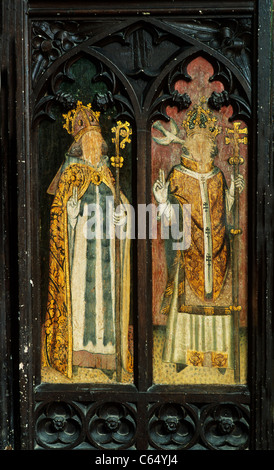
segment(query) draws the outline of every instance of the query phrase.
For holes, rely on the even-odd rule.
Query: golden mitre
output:
[[[62,114],[65,119],[65,123],[63,126],[69,134],[73,135],[76,142],[81,138],[83,134],[91,130],[95,130],[100,131],[100,127],[99,120],[100,112],[93,111],[90,103],[85,106],[78,100],[76,109],[71,110],[66,114]]]
[[[203,106],[206,100],[202,98],[199,105],[194,105],[192,109],[187,113],[187,118],[183,121],[182,126],[185,128],[187,137],[189,137],[197,133],[205,135],[215,142],[217,136],[221,131],[221,127],[216,126],[217,119],[209,109],[205,109]]]

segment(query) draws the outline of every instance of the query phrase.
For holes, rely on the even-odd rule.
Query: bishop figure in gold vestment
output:
[[[46,316],[42,331],[42,355],[43,365],[52,367],[69,378],[73,377],[73,366],[101,369],[109,378],[116,371],[116,328],[120,328],[122,366],[125,371],[132,372],[131,356],[129,352],[128,337],[130,298],[130,240],[127,236],[120,244],[121,275],[121,301],[119,326],[116,321],[115,296],[116,273],[115,268],[115,242],[111,229],[107,235],[107,221],[111,225],[112,221],[105,218],[107,201],[113,199],[115,194],[115,180],[107,164],[106,143],[102,136],[98,114],[92,110],[91,105],[85,106],[79,101],[76,108],[64,116],[66,120],[64,127],[75,138],[66,156],[66,160],[52,185],[51,191],[54,195],[50,217],[50,248],[48,298]],[[122,203],[128,203],[122,192],[120,195]],[[129,218],[126,226],[130,228]]]
[[[185,203],[191,206],[191,244],[186,250],[174,250],[172,240],[166,240],[166,255],[168,271],[168,278],[160,313],[167,315],[166,336],[163,353],[163,362],[176,363],[178,372],[188,365],[203,367],[216,367],[223,369],[233,366],[233,320],[229,306],[231,302],[231,292],[225,300],[221,300],[225,284],[229,275],[230,263],[230,245],[227,227],[227,217],[234,203],[234,189],[235,185],[242,190],[244,182],[240,175],[228,188],[223,173],[213,162],[218,151],[216,139],[221,130],[216,124],[216,119],[211,112],[200,104],[193,106],[183,124],[187,136],[182,142],[181,164],[173,167],[166,181],[162,176],[154,183],[153,190],[161,215],[172,224],[174,206],[179,205],[182,214]],[[160,144],[160,139],[154,139]]]

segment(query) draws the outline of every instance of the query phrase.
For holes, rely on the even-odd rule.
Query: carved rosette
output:
[[[72,449],[80,443],[83,437],[83,427],[84,417],[81,409],[76,403],[60,402],[53,402],[42,405],[38,409],[39,417],[37,418],[36,429],[37,442],[42,448],[49,449]]]
[[[125,449],[131,446],[134,440],[136,429],[136,424],[134,416],[135,414],[135,410],[127,405],[116,403],[107,403],[100,406],[92,407],[87,418],[88,423],[88,438],[95,447],[102,449]]]
[[[165,404],[159,407],[153,409],[149,423],[149,434],[151,445],[156,448],[170,450],[183,449],[191,447],[196,438],[196,430],[197,428],[194,416],[195,416],[191,408],[171,403],[173,404]]]
[[[249,418],[249,413],[246,407],[242,406],[239,406],[230,403],[226,404],[209,405],[204,408],[201,414],[201,420],[202,438],[207,447],[213,450],[244,450],[248,448],[249,432],[249,428],[248,424]]]

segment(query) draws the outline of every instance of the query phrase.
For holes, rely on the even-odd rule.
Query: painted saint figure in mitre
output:
[[[182,145],[181,163],[173,167],[166,181],[162,171],[152,189],[159,206],[160,214],[172,224],[174,206],[178,204],[182,215],[184,205],[188,204],[191,208],[191,242],[186,250],[175,250],[172,239],[165,240],[168,271],[168,278],[161,309],[162,314],[167,315],[166,336],[163,353],[163,361],[176,364],[178,372],[186,366],[218,367],[220,371],[233,366],[233,320],[229,306],[231,302],[231,273],[229,268],[230,248],[227,230],[227,219],[234,203],[234,190],[235,186],[242,192],[244,181],[240,174],[236,181],[232,178],[230,187],[228,189],[223,172],[213,163],[218,151],[216,139],[221,130],[216,124],[216,119],[203,101],[198,105],[194,105],[183,122],[186,135],[184,140],[178,139],[178,128],[173,134],[167,133],[159,123],[153,126],[167,135],[164,139],[153,138],[157,143],[168,144],[169,140]],[[172,121],[172,128],[176,128],[176,123]]]
[[[47,191],[55,195],[51,208],[50,221],[50,246],[48,298],[46,316],[42,331],[43,345],[43,366],[50,366],[71,379],[74,366],[87,367],[102,370],[110,379],[116,369],[115,292],[115,243],[112,223],[115,217],[111,218],[113,201],[115,190],[115,181],[107,163],[107,145],[102,135],[99,120],[100,113],[93,111],[89,103],[86,107],[78,100],[77,107],[64,116],[65,120],[64,128],[75,138],[66,155],[66,160]],[[121,350],[122,366],[124,370],[130,372],[132,368],[131,358],[128,348],[130,262],[130,238],[126,237],[120,242],[121,276],[121,301],[120,322]],[[121,203],[127,203],[125,196],[120,192]],[[128,218],[127,227],[131,224]]]

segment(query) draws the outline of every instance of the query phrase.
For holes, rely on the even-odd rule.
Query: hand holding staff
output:
[[[244,159],[240,155],[240,150],[239,143],[247,144],[247,138],[248,128],[240,128],[242,122],[233,122],[233,129],[227,129],[227,134],[230,136],[225,138],[225,143],[228,144],[233,143],[233,156],[228,159],[229,165],[233,165],[232,182],[232,186],[234,186],[234,228],[232,228],[230,232],[232,236],[232,294],[233,306],[230,308],[233,310],[234,318],[235,369],[235,382],[240,382],[240,361],[239,338],[239,313],[241,309],[239,305],[239,236],[242,232],[239,226],[239,195],[243,188],[244,181],[242,175],[239,174],[239,165],[244,164]],[[243,138],[241,134],[247,134]]]
[[[120,149],[124,149],[126,144],[131,142],[130,136],[132,132],[130,125],[126,120],[125,124],[118,120],[117,126],[112,128],[112,132],[115,133],[115,137],[112,138],[112,142],[115,143],[115,156],[112,156],[110,160],[113,167],[115,167],[116,184],[115,189],[115,209],[120,205],[120,169],[123,166],[124,158],[120,156]],[[116,317],[115,322],[116,344],[116,378],[117,382],[122,382],[122,363],[121,344],[121,340],[120,303],[121,276],[120,255],[120,241],[117,236],[115,239],[115,272],[116,276],[115,289],[115,307]]]

